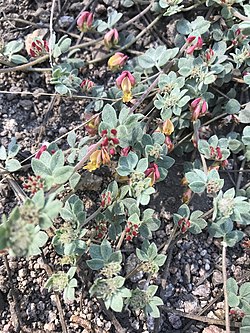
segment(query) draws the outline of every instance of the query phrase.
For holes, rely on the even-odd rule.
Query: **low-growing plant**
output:
[[[165,181],[164,186],[168,186],[169,169],[174,168],[177,157],[183,161],[191,158],[190,163],[184,163],[182,183],[185,187],[182,204],[174,214],[171,240],[177,236],[184,237],[190,233],[194,235],[205,232],[221,241],[223,268],[226,329],[230,327],[227,300],[234,318],[242,321],[241,333],[247,333],[250,326],[249,281],[239,287],[233,278],[228,278],[226,287],[226,247],[233,247],[244,238],[244,227],[250,224],[249,183],[241,189],[239,177],[236,188],[225,189],[221,171],[227,170],[232,160],[248,163],[250,159],[250,122],[249,102],[237,89],[235,82],[247,91],[250,85],[249,20],[250,14],[249,5],[241,1],[198,1],[189,6],[183,1],[163,1],[159,0],[148,6],[156,16],[154,24],[165,16],[171,16],[201,6],[214,11],[219,19],[213,20],[196,14],[193,20],[176,16],[176,29],[172,47],[164,45],[152,47],[130,60],[125,51],[147,31],[141,33],[136,37],[123,35],[118,22],[123,19],[123,14],[116,11],[110,11],[106,20],[96,20],[93,13],[84,10],[77,20],[78,31],[96,33],[110,53],[105,58],[83,61],[79,52],[81,45],[72,45],[71,38],[64,36],[60,38],[53,33],[48,44],[46,38],[34,37],[26,58],[23,41],[11,41],[0,48],[1,57],[6,65],[22,64],[21,69],[29,69],[34,63],[49,61],[51,68],[50,82],[59,96],[88,98],[84,111],[84,134],[76,129],[69,132],[64,142],[43,144],[37,153],[29,158],[30,163],[25,170],[18,158],[19,146],[13,138],[7,148],[0,146],[1,172],[9,177],[15,176],[20,169],[30,173],[21,177],[23,202],[2,218],[0,229],[0,250],[19,257],[39,255],[43,247],[51,243],[60,259],[61,270],[55,272],[48,278],[45,287],[52,291],[62,292],[65,301],[73,301],[78,282],[77,267],[82,263],[91,276],[89,294],[104,301],[106,308],[119,312],[130,308],[137,316],[142,309],[147,317],[159,318],[163,301],[157,296],[158,288],[151,281],[164,266],[167,257],[155,244],[155,232],[160,229],[162,221],[158,217],[158,212],[149,207],[151,198],[158,194],[157,183]],[[82,194],[77,187],[84,173],[88,175],[102,169],[106,182],[96,202],[96,211],[90,215],[84,207]],[[94,83],[91,77],[81,77],[88,64],[94,64],[107,59],[107,74],[113,73],[107,90],[106,82]],[[136,259],[139,263],[132,273],[125,274],[123,266],[127,259],[124,246],[129,243],[135,245]],[[193,195],[205,195],[211,202],[212,213],[194,209],[190,204]],[[128,278],[139,270],[148,278],[143,288],[129,282]],[[133,0],[122,0],[122,6],[129,7],[135,5]],[[146,108],[142,108],[144,100],[149,102]],[[164,250],[169,240],[164,240]]]

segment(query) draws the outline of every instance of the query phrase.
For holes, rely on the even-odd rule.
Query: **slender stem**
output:
[[[231,8],[232,10],[232,14],[236,17],[243,21],[250,22],[250,17],[247,17],[238,12],[235,8]]]
[[[49,56],[51,68],[53,68],[53,60],[52,53],[53,47],[55,36],[55,34],[53,30],[53,17],[55,8],[55,4],[56,0],[52,0],[52,3],[50,16],[49,29],[50,33],[49,42]]]
[[[102,208],[103,207],[99,207],[96,211],[91,214],[85,221],[84,226],[87,224],[93,219],[101,212]]]
[[[226,244],[223,243],[222,252],[222,265],[223,281],[224,299],[225,318],[226,328],[226,333],[230,333],[230,322],[229,315],[228,298],[226,285],[227,283],[227,272],[226,253]]]
[[[204,172],[207,176],[208,173],[208,170],[206,160],[203,154],[200,153],[200,155],[203,167]]]
[[[116,247],[116,251],[118,251],[120,249],[123,242],[125,236],[126,230],[124,229],[121,234],[118,242]]]

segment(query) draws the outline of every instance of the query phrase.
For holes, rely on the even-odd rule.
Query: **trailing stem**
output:
[[[230,333],[230,322],[229,315],[228,298],[226,285],[227,283],[227,272],[226,253],[226,244],[223,243],[222,254],[222,266],[223,280],[224,298],[225,319],[226,329],[226,333]]]

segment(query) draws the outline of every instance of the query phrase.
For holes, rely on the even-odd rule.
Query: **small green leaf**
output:
[[[15,159],[9,159],[11,160],[7,160],[5,166],[6,169],[10,172],[14,172],[21,168],[22,167],[19,161]]]
[[[93,270],[98,270],[104,267],[104,261],[101,259],[90,259],[92,260],[87,260],[86,262],[89,267]]]
[[[53,173],[55,183],[58,184],[63,184],[67,182],[71,176],[74,171],[74,168],[70,166],[64,166],[56,169],[55,170]]]

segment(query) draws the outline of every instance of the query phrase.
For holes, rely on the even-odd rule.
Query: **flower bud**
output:
[[[109,151],[110,155],[115,155],[115,153],[116,153],[114,148],[111,148]]]
[[[124,66],[125,63],[128,58],[129,57],[120,52],[118,52],[109,58],[108,62],[108,66],[110,70],[115,70],[119,69]]]
[[[205,115],[208,109],[208,107],[207,102],[200,97],[198,98],[197,98],[191,103],[192,121],[195,121],[200,117]]]
[[[202,48],[203,42],[202,38],[200,37],[197,38],[197,41],[195,36],[189,36],[186,40],[186,41],[189,45],[186,49],[186,53],[189,54],[193,54],[194,51]]]
[[[107,49],[109,49],[116,45],[117,44],[119,39],[119,35],[117,29],[114,28],[112,29],[108,32],[105,34],[104,39],[104,43]]]
[[[170,136],[166,136],[165,139],[165,143],[168,149],[168,152],[171,152],[173,150],[174,146],[174,145],[171,140]]]
[[[93,14],[87,11],[84,11],[77,20],[77,25],[78,29],[82,32],[85,32],[91,29],[92,28],[93,20]]]
[[[95,85],[94,82],[88,79],[84,79],[80,85],[82,92],[87,92],[91,91],[94,85]]]
[[[112,133],[115,137],[117,134],[117,130],[115,129],[111,129],[111,135]]]
[[[40,158],[43,152],[47,150],[47,145],[45,144],[41,146],[41,147],[35,155],[36,160],[37,159],[41,159]]]

